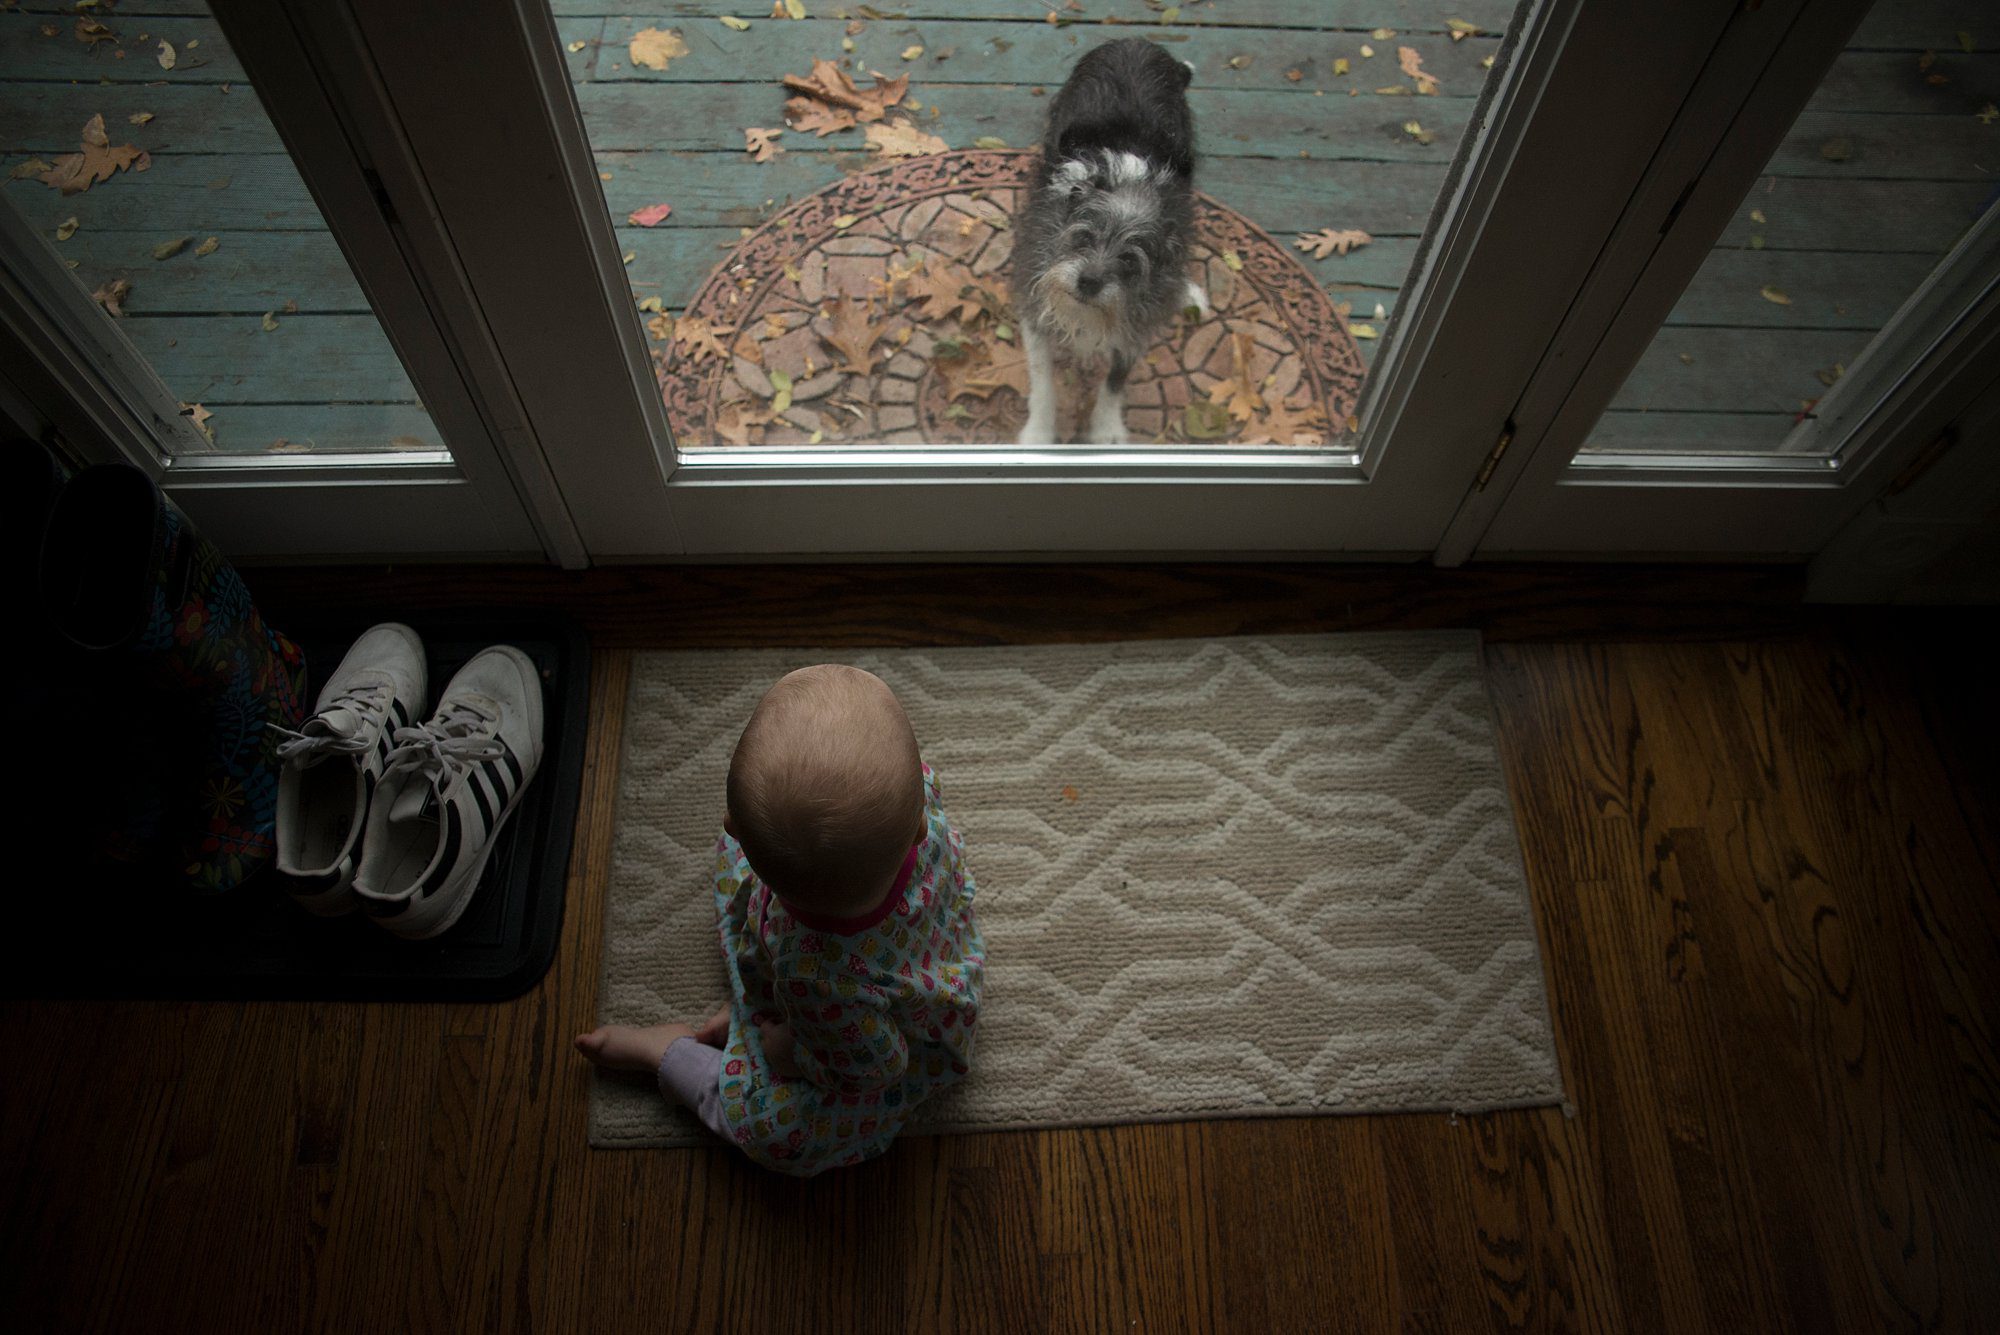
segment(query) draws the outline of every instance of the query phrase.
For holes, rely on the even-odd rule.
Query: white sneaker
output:
[[[542,758],[543,714],[540,674],[528,655],[508,645],[481,650],[455,675],[442,694],[435,714],[421,726],[397,729],[383,781],[372,803],[353,889],[364,911],[393,933],[410,938],[429,938],[450,929],[470,903],[499,830],[512,814]]]
[[[392,747],[391,734],[425,712],[427,677],[423,644],[414,630],[395,622],[368,629],[350,648],[318,696],[315,714],[296,732],[286,729],[277,751],[280,763],[276,824],[276,866],[292,880],[288,891],[304,908],[327,917],[347,913],[357,907],[351,888],[371,796],[383,776]]]

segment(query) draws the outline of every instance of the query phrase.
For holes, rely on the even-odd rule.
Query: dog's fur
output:
[[[1054,353],[1058,346],[1075,356],[1107,355],[1110,364],[1092,415],[1089,436],[1093,443],[1124,444],[1123,389],[1128,372],[1177,313],[1190,304],[1207,311],[1206,296],[1185,276],[1190,238],[1195,147],[1192,112],[1185,94],[1191,70],[1152,41],[1123,38],[1087,51],[1053,99],[1029,202],[1017,224],[1010,282],[1030,375],[1030,411],[1020,444],[1053,444],[1055,421]]]

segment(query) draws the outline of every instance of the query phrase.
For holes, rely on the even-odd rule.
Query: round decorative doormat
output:
[[[833,183],[768,220],[729,253],[678,318],[658,375],[675,437],[690,444],[777,445],[848,442],[903,444],[1012,442],[1026,418],[1027,374],[1005,287],[1013,218],[1032,177],[1034,151],[967,150],[907,159]],[[1365,365],[1340,313],[1314,279],[1278,241],[1209,196],[1197,193],[1190,273],[1208,292],[1213,314],[1186,313],[1128,379],[1126,421],[1133,442],[1321,445],[1350,428]],[[1077,368],[1061,360],[1059,440],[1080,440],[1101,367]]]

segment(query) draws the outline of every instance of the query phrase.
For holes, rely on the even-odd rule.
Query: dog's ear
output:
[[[1194,72],[1194,68],[1191,63],[1183,60],[1174,60],[1176,80],[1175,86],[1177,90],[1184,91],[1191,84]]]

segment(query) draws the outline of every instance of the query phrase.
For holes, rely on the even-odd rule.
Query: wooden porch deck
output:
[[[73,216],[80,226],[59,248],[89,288],[127,278],[125,330],[178,396],[211,409],[218,449],[255,453],[281,441],[334,450],[434,443],[436,434],[219,30],[199,0],[136,0],[95,11],[117,39],[86,46],[73,9],[31,0],[0,16],[0,162],[75,152],[82,123],[101,113],[113,139],[148,150],[153,165],[67,197],[34,180],[7,180],[5,198],[46,232]],[[1505,0],[1418,4],[1405,0],[1184,0],[1174,24],[1144,0],[1084,0],[1054,25],[1040,0],[907,0],[853,34],[856,67],[909,73],[924,127],[959,148],[985,137],[1031,145],[1050,90],[1083,48],[1114,35],[1150,35],[1191,61],[1203,152],[1201,186],[1284,241],[1324,226],[1362,228],[1374,243],[1309,267],[1386,337],[1420,237],[1513,6]],[[1993,195],[2000,129],[1976,114],[2000,97],[2000,29],[1982,0],[1880,0],[1598,430],[1598,446],[1693,445],[1727,431],[1778,439],[1800,402],[1822,391],[1814,371],[1849,361]],[[743,229],[864,161],[857,134],[783,136],[787,153],[760,165],[743,153],[742,127],[782,124],[782,76],[838,55],[853,4],[808,0],[809,21],[772,21],[757,3],[735,5],[750,27],[724,27],[717,6],[681,0],[555,0],[553,9],[636,293],[677,310]],[[632,67],[626,43],[647,26],[678,29],[690,51],[663,72]],[[1395,47],[1412,45],[1442,85],[1438,97],[1386,97],[1373,90],[1402,83]],[[215,253],[154,260],[154,246],[180,236],[219,238]],[[662,201],[675,208],[665,225],[646,230],[625,222],[632,210]],[[1414,116],[1437,138],[1421,145],[1401,127]],[[1454,43],[1447,17],[1486,30]],[[172,71],[154,58],[163,38],[179,52]],[[1789,307],[1762,298],[1766,284],[1790,294]],[[1839,162],[1821,153],[1836,138],[1848,146]]]

